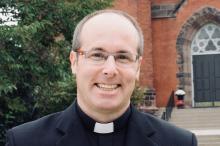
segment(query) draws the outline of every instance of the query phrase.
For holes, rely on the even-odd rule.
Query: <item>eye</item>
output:
[[[122,53],[124,54],[117,54],[115,57],[116,60],[122,63],[128,63],[133,61],[132,56],[126,53]]]
[[[107,57],[106,56],[103,52],[91,51],[93,52],[89,52],[87,57],[90,59],[97,61],[103,60]]]

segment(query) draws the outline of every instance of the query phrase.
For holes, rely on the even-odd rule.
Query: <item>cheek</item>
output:
[[[123,76],[126,78],[127,82],[131,83],[135,82],[138,72],[132,69],[129,70],[123,73],[125,74]]]
[[[97,74],[98,70],[95,68],[84,64],[80,64],[80,66],[78,66],[77,71],[76,78],[77,76],[77,81],[78,81],[82,84],[87,84],[91,82],[92,82],[92,80],[96,77],[98,73]]]
[[[123,81],[124,89],[128,91],[128,94],[131,94],[131,91],[132,93],[135,86],[136,80],[137,72],[133,70],[129,70],[131,71],[124,72],[123,76],[120,77],[124,80],[121,81]]]

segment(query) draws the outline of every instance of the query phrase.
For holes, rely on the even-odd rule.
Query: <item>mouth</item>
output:
[[[111,91],[115,90],[121,86],[120,84],[105,84],[99,83],[95,83],[95,86],[99,88],[100,89],[101,89],[105,91]]]

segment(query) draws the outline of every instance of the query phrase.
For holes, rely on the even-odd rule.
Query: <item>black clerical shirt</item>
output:
[[[129,118],[131,114],[131,108],[129,107],[125,113],[120,117],[117,119],[113,121],[114,129],[114,131],[110,133],[103,134],[94,132],[94,128],[96,121],[91,118],[83,112],[77,104],[76,103],[76,107],[77,115],[82,122],[82,124],[86,132],[88,140],[90,144],[90,146],[125,146],[126,144],[126,136]]]

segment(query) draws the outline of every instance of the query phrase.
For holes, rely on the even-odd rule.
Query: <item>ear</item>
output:
[[[138,66],[136,76],[136,81],[139,81],[140,71],[140,69],[142,61],[142,57],[141,56],[138,60]]]
[[[76,52],[72,51],[71,50],[69,58],[70,60],[72,73],[75,74],[76,74],[76,73],[77,69],[76,71],[77,60],[77,56]]]

